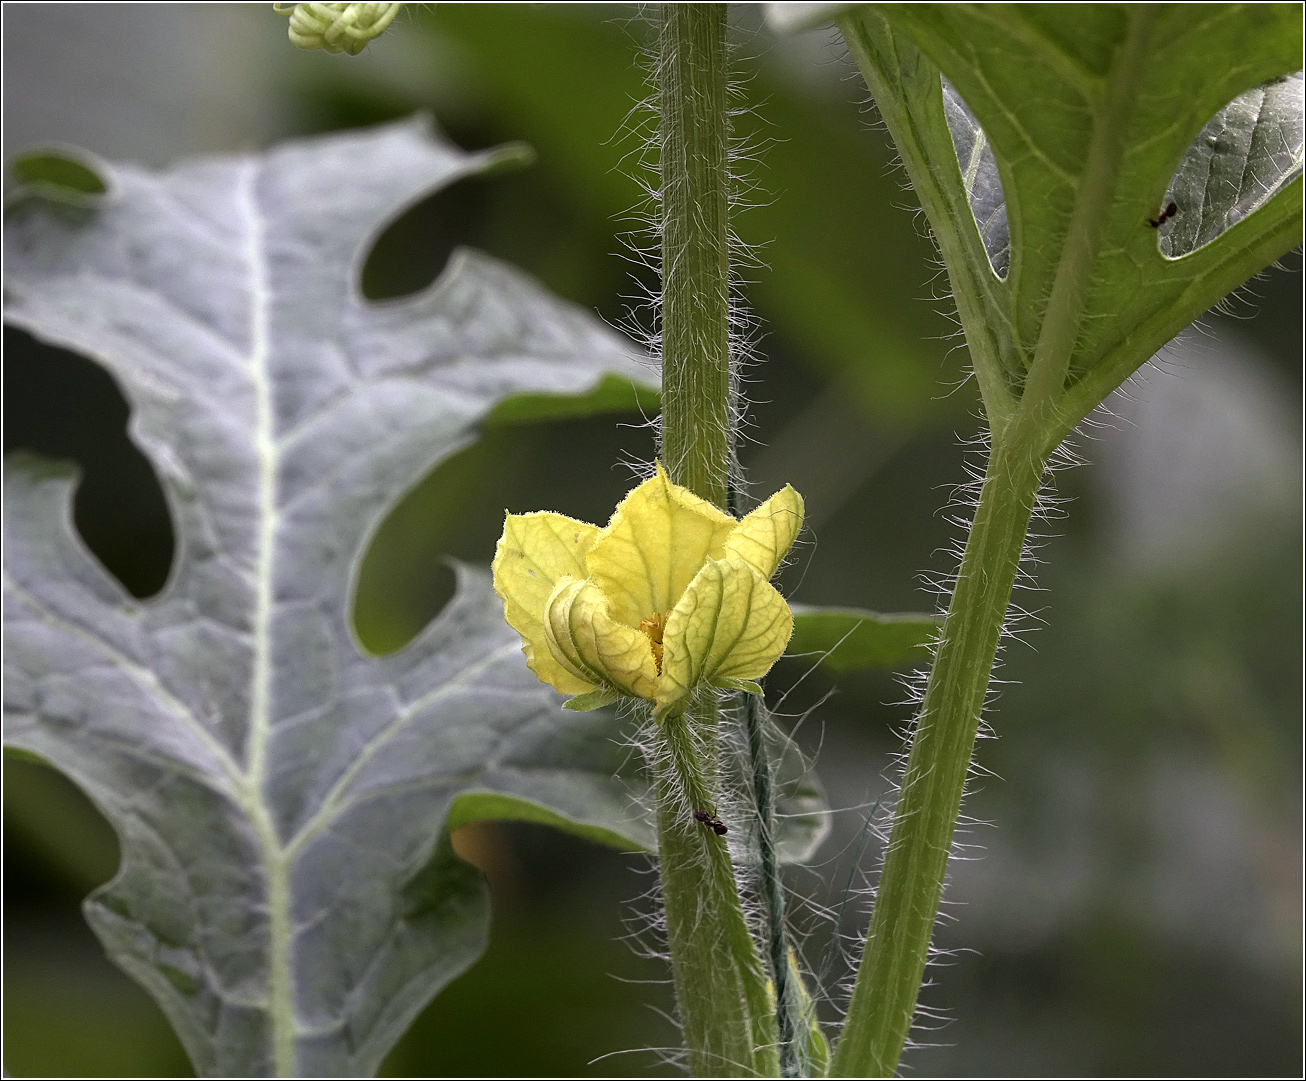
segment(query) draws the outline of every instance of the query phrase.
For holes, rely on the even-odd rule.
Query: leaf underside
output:
[[[1184,154],[1162,201],[1187,208],[1160,228],[1160,251],[1177,259],[1198,249],[1252,213],[1303,171],[1303,73],[1299,71],[1254,88],[1238,96],[1208,122]]]
[[[599,409],[655,391],[655,377],[625,341],[509,266],[464,249],[427,291],[394,302],[364,302],[356,279],[372,240],[406,206],[463,176],[494,167],[496,152],[462,153],[421,120],[282,145],[263,155],[199,159],[159,173],[84,159],[106,191],[83,199],[28,198],[10,209],[6,238],[8,320],[43,340],[90,356],[112,372],[132,407],[130,434],[151,460],[165,492],[179,543],[165,590],[145,602],[130,597],[85,550],[71,524],[74,470],[21,453],[5,461],[6,741],[59,767],[92,798],[118,831],[123,855],[118,876],[86,901],[86,915],[112,958],[150,990],[171,1020],[201,1074],[369,1076],[428,999],[475,960],[485,943],[490,909],[483,878],[451,853],[446,827],[487,816],[546,822],[607,843],[649,850],[654,834],[642,811],[643,776],[612,713],[575,714],[529,672],[484,571],[458,567],[458,593],[440,617],[406,648],[385,658],[363,655],[349,625],[349,600],[363,550],[389,508],[420,476],[474,438],[475,427],[497,411],[515,421],[554,411],[570,396]],[[820,793],[792,755],[787,765],[804,855],[821,836]],[[84,175],[42,166],[44,184]]]
[[[1049,451],[1114,388],[1207,308],[1302,240],[1302,41],[1300,11],[1292,5],[943,5],[869,4],[842,12],[839,24],[869,83],[944,255],[990,424],[998,430],[1014,412],[1037,356],[1047,354],[1046,368],[1064,364],[1062,390],[1048,434]]]
[[[990,265],[996,277],[1005,279],[1010,265],[1010,235],[1004,191],[992,146],[974,115],[953,86],[943,77],[942,94],[945,113],[963,177],[965,192],[983,241]]]

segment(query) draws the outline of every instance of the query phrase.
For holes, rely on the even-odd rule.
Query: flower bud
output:
[[[273,4],[276,13],[290,16],[289,39],[300,49],[324,49],[331,53],[345,52],[355,56],[372,40],[377,37],[388,27],[402,5],[398,3],[314,3]]]

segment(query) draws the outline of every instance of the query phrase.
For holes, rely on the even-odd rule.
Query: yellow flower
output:
[[[740,521],[670,481],[659,463],[655,475],[628,494],[604,529],[551,512],[507,516],[493,564],[494,587],[504,603],[506,621],[521,635],[527,663],[541,680],[570,696],[569,709],[593,709],[627,695],[655,702],[658,718],[683,711],[694,691],[704,686],[761,693],[755,681],[767,672],[786,647],[792,632],[792,615],[786,602],[769,582],[800,530],[804,511],[802,497],[788,485]]]

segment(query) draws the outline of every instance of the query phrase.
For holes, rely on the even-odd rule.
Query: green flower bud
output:
[[[320,3],[273,4],[276,13],[290,16],[289,37],[294,46],[305,50],[324,49],[330,53],[346,52],[355,56],[390,25],[402,4],[398,3]]]

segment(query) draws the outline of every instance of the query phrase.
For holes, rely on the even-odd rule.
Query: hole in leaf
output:
[[[128,404],[108,371],[80,355],[42,343],[20,330],[4,328],[4,449],[26,448],[49,457],[74,460],[83,471],[74,502],[74,523],[85,544],[106,568],[131,594],[142,599],[156,594],[164,585],[174,557],[173,529],[162,488],[148,460],[127,436]]]
[[[992,269],[999,278],[1006,279],[1010,262],[1010,238],[1004,191],[992,147],[977,120],[958,92],[946,78],[941,76],[944,110],[965,185],[965,190]]]
[[[114,830],[92,803],[70,780],[43,761],[27,760],[20,753],[6,747],[3,766],[5,865],[5,901],[11,912],[27,904],[47,910],[62,901],[76,904],[86,893],[111,879],[119,865],[119,844]]]
[[[466,178],[438,191],[400,214],[377,238],[364,263],[361,275],[361,290],[366,299],[376,301],[399,298],[417,293],[431,285],[442,271],[456,247],[473,245],[481,233],[490,205],[490,192],[479,176]]]
[[[1162,205],[1176,204],[1177,213],[1159,229],[1160,250],[1169,258],[1178,258],[1196,251],[1265,203],[1303,171],[1303,71],[1271,80],[1238,96],[1213,116],[1187,149],[1167,189]]]
[[[578,419],[487,427],[480,440],[437,465],[392,508],[371,539],[358,574],[352,606],[355,631],[363,647],[374,654],[392,653],[406,645],[439,614],[454,593],[454,577],[444,561],[448,556],[483,567],[490,562],[503,527],[505,508],[515,514],[548,509],[601,525],[606,524],[618,501],[637,483],[619,461],[653,459],[652,431],[622,417],[608,414]]]

